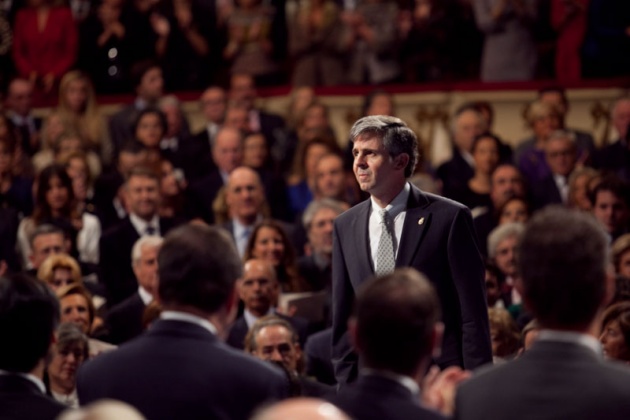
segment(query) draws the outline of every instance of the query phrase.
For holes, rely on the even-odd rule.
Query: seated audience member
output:
[[[532,184],[532,201],[535,209],[539,209],[551,204],[556,204],[567,205],[569,197],[569,178],[576,165],[577,159],[577,148],[574,134],[570,132],[562,130],[558,130],[550,134],[544,146],[545,161],[550,173],[538,182]]]
[[[245,351],[262,360],[275,362],[281,364],[288,372],[292,382],[297,388],[292,396],[301,396],[321,397],[334,394],[334,389],[304,376],[304,359],[298,335],[291,323],[284,319],[272,315],[263,317],[256,321],[250,329],[245,339]]]
[[[533,133],[532,137],[522,140],[516,148],[514,156],[515,162],[526,180],[532,185],[540,181],[551,173],[545,159],[544,149],[548,138],[555,131],[560,129],[560,113],[555,106],[545,102],[537,101],[530,104],[526,112],[525,118]]]
[[[482,116],[485,122],[487,132],[491,134],[499,140],[499,161],[502,163],[509,163],[513,162],[513,151],[511,146],[503,141],[493,130],[493,126],[495,119],[495,114],[494,109],[491,103],[487,101],[475,101],[472,105]]]
[[[116,399],[131,404],[148,418],[228,418],[238,420],[248,419],[256,407],[263,403],[285,397],[287,393],[287,383],[281,372],[266,364],[219,343],[218,336],[225,333],[236,309],[233,297],[235,280],[241,276],[242,264],[227,234],[220,229],[199,225],[185,225],[167,234],[158,256],[160,301],[163,307],[160,319],[154,322],[148,332],[114,352],[104,354],[83,367],[79,372],[77,384],[79,399],[82,405],[104,398]],[[146,384],[151,384],[151,390],[147,389]]]
[[[602,316],[600,341],[602,345],[604,356],[609,359],[621,361],[625,363],[630,363],[630,302],[621,302],[608,307]]]
[[[159,189],[159,179],[153,171],[143,167],[138,167],[131,170],[124,187],[125,201],[130,213],[123,220],[102,235],[100,242],[101,255],[99,280],[106,287],[108,294],[108,304],[114,305],[126,299],[137,291],[137,283],[133,272],[131,258],[133,246],[141,236],[163,236],[172,228],[179,223],[179,219],[160,217],[158,213],[160,196]]]
[[[121,344],[141,334],[143,330],[143,315],[147,306],[157,298],[158,281],[157,274],[158,270],[157,261],[158,252],[163,241],[162,237],[152,236],[143,236],[137,240],[132,249],[132,266],[138,285],[137,292],[110,309],[107,314],[106,325],[108,341],[114,344]]]
[[[351,420],[348,416],[329,403],[313,398],[291,398],[291,399],[271,405],[259,411],[251,420],[299,419],[318,420]]]
[[[246,261],[253,258],[265,260],[272,264],[276,272],[276,276],[282,292],[289,293],[305,292],[311,290],[310,286],[299,274],[296,261],[295,250],[284,228],[277,222],[267,220],[259,223],[254,227],[246,246],[244,254],[244,260]]]
[[[503,292],[507,294],[504,299],[508,307],[512,305],[519,305],[521,302],[521,297],[518,291],[514,287],[517,274],[517,254],[517,244],[525,229],[524,225],[520,223],[509,223],[498,226],[488,235],[488,251],[489,257],[499,269],[505,277],[505,286]]]
[[[487,261],[485,264],[485,277],[486,293],[488,308],[506,308],[506,300],[509,300],[509,296],[506,296],[505,289],[505,276],[503,273],[494,263]]]
[[[68,157],[72,154],[80,153],[85,155],[89,172],[92,177],[98,177],[102,171],[102,165],[100,159],[96,153],[89,151],[83,138],[74,132],[68,131],[62,131],[50,145],[50,147],[40,151],[33,157],[33,168],[36,173],[41,173],[47,167],[53,164],[65,164]]]
[[[269,155],[269,150],[268,152],[266,141],[263,135],[259,133],[252,133],[245,135],[243,142],[243,155],[242,164],[255,170],[259,170],[267,166]]]
[[[526,324],[521,333],[522,350],[521,354],[526,351],[530,350],[536,339],[537,339],[540,332],[540,326],[538,322],[534,319]]]
[[[35,206],[32,216],[22,220],[18,229],[18,245],[27,268],[34,268],[26,259],[31,252],[29,238],[40,224],[51,224],[60,228],[71,243],[71,254],[83,263],[97,264],[99,260],[99,240],[101,233],[100,223],[96,217],[86,212],[78,214],[71,181],[63,165],[52,165],[43,170],[38,177],[35,198]]]
[[[321,157],[317,162],[315,169],[315,178],[314,195],[315,199],[321,199],[325,198],[337,200],[353,205],[359,202],[359,192],[354,177],[351,177],[345,172],[341,155],[335,153],[331,153]]]
[[[245,337],[258,319],[268,315],[275,315],[288,322],[292,325],[298,335],[300,344],[304,346],[308,332],[308,323],[305,319],[298,317],[290,317],[277,313],[276,308],[280,291],[274,268],[269,262],[259,259],[252,259],[245,262],[243,277],[239,279],[236,285],[237,292],[244,305],[244,311],[243,316],[238,318],[230,328],[226,342],[234,348],[243,349],[245,344]]]
[[[337,216],[345,211],[349,207],[345,203],[328,198],[312,201],[306,209],[302,217],[302,222],[308,238],[308,252],[298,260],[298,267],[300,276],[306,280],[314,291],[323,290],[331,290],[332,244],[333,246],[333,221]]]
[[[540,324],[541,330],[532,347],[517,360],[478,373],[460,386],[457,393],[455,410],[457,419],[509,418],[517,420],[543,417],[553,413],[553,418],[597,419],[624,419],[630,416],[630,402],[627,397],[630,390],[630,372],[623,368],[602,361],[599,342],[592,335],[599,325],[599,315],[609,299],[607,291],[608,238],[599,225],[589,215],[556,207],[551,207],[540,212],[532,218],[520,242],[518,266],[522,295],[530,310]]]
[[[453,117],[452,128],[451,133],[453,145],[453,155],[451,159],[438,167],[437,171],[437,175],[443,184],[443,195],[449,197],[456,191],[463,189],[467,183],[474,175],[474,160],[471,154],[474,138],[486,131],[485,122],[481,114],[471,104],[465,104],[456,111]]]
[[[40,134],[40,142],[41,148],[31,157],[31,164],[35,170],[38,168],[43,168],[45,167],[54,161],[54,152],[53,150],[61,136],[69,130],[69,123],[63,119],[61,113],[56,110],[52,110],[44,119]]]
[[[591,203],[589,199],[589,185],[592,179],[599,176],[599,172],[589,167],[585,166],[583,167],[579,167],[574,170],[569,177],[568,207],[588,212],[591,211]]]
[[[330,344],[332,339],[332,326],[309,336],[304,347],[304,352],[306,360],[306,375],[314,378],[319,382],[324,384],[333,385],[337,384],[332,361],[332,349]]]
[[[17,276],[12,278],[0,277],[0,330],[2,331],[3,343],[0,347],[0,411],[5,419],[34,419],[51,420],[56,418],[66,407],[46,395],[46,391],[43,381],[46,362],[55,342],[54,333],[59,322],[59,302],[51,291],[42,283],[27,276]]]
[[[69,322],[78,326],[83,333],[89,337],[89,357],[93,358],[104,352],[113,350],[117,347],[90,336],[101,326],[102,320],[96,316],[96,310],[93,303],[91,295],[83,285],[79,284],[71,284],[58,289],[56,293],[59,299],[61,315],[61,322]]]
[[[80,267],[76,260],[67,254],[59,253],[61,254],[54,254],[44,260],[37,270],[37,278],[47,284],[55,293],[61,288],[73,284],[83,284]]]
[[[479,245],[482,255],[487,255],[487,238],[489,234],[499,223],[499,209],[503,207],[508,200],[513,197],[518,197],[525,198],[526,192],[524,182],[522,176],[519,171],[514,165],[508,164],[500,164],[493,172],[490,179],[491,184],[490,197],[492,205],[485,209],[477,209],[473,215],[473,221],[478,240]]]
[[[489,133],[484,133],[475,137],[471,149],[471,154],[474,164],[474,175],[464,186],[451,192],[451,198],[465,205],[471,209],[478,207],[487,207],[491,205],[490,193],[491,189],[491,175],[495,170],[499,162],[500,140]]]
[[[185,214],[186,205],[187,203],[185,194],[188,184],[182,171],[174,167],[170,161],[164,159],[159,162],[160,184],[160,193],[161,199],[159,205],[159,215],[162,217],[175,217],[179,215]]]
[[[6,115],[13,123],[16,129],[20,134],[20,143],[21,149],[26,155],[31,156],[40,148],[40,131],[42,127],[42,119],[33,115],[33,83],[27,79],[16,77],[9,82],[6,93],[5,104]]]
[[[77,208],[79,212],[87,212],[94,215],[98,215],[98,211],[95,200],[94,179],[95,179],[90,170],[88,159],[86,154],[81,152],[72,152],[67,155],[61,163],[65,165],[66,171],[72,182],[73,190],[76,202]]]
[[[342,388],[336,397],[331,399],[334,404],[354,418],[367,419],[408,419],[412,418],[439,419],[444,417],[420,405],[420,390],[418,384],[429,366],[432,356],[440,347],[443,327],[439,320],[441,315],[440,305],[435,291],[426,277],[412,269],[397,269],[393,274],[374,279],[363,285],[357,296],[354,315],[349,324],[349,330],[352,340],[362,362],[358,382],[346,388]]]
[[[17,139],[11,135],[4,137],[0,137],[0,207],[11,207],[23,217],[31,215],[33,208],[33,184],[32,179],[14,174],[17,154],[19,153]]]
[[[88,338],[75,324],[69,323],[62,323],[57,330],[55,336],[56,342],[52,352],[51,358],[47,366],[48,386],[50,393],[54,399],[67,406],[78,409],[79,403],[76,391],[76,375],[78,370],[82,363],[88,359]]]
[[[594,167],[603,171],[611,172],[627,182],[630,182],[630,141],[628,140],[630,133],[630,97],[625,96],[616,100],[613,104],[611,110],[611,121],[614,128],[618,135],[617,139],[610,144],[600,149],[594,154],[593,161]]]
[[[519,344],[520,336],[518,328],[515,322],[508,311],[502,308],[490,308],[488,312],[489,319],[493,358],[495,364],[504,361],[512,359],[516,354],[519,349]]]
[[[612,245],[611,250],[615,272],[617,275],[621,275],[630,278],[630,234],[624,234],[619,237],[614,241]]]
[[[51,224],[43,224],[36,227],[30,237],[30,248],[31,252],[27,259],[32,267],[31,269],[25,270],[27,274],[37,277],[37,271],[45,260],[51,255],[69,252],[69,245],[65,238],[63,230]]]
[[[243,133],[237,129],[225,127],[221,128],[216,136],[212,151],[212,157],[216,167],[204,177],[191,185],[189,189],[191,210],[193,213],[191,216],[202,218],[206,223],[210,224],[214,223],[214,217],[212,209],[212,204],[220,188],[227,184],[231,173],[242,164],[242,151]]]
[[[515,196],[507,200],[498,210],[498,225],[509,223],[521,223],[525,224],[531,216],[531,211],[529,203],[524,198]]]
[[[186,116],[182,104],[176,96],[172,95],[168,95],[160,99],[157,106],[164,116],[166,123],[166,129],[160,143],[161,157],[168,160],[177,168],[187,173],[194,172],[194,168],[190,165],[196,165],[200,156],[208,156],[208,148],[200,149],[199,144],[193,141],[189,128]]]
[[[628,185],[623,181],[613,176],[602,179],[594,188],[590,194],[590,198],[592,205],[592,213],[605,229],[612,241],[628,231],[628,223],[630,219],[630,194]]]
[[[165,115],[157,108],[147,107],[137,113],[137,117],[133,123],[132,132],[132,137],[143,145],[147,152],[147,165],[156,167],[163,153],[160,148],[167,129],[167,124]]]

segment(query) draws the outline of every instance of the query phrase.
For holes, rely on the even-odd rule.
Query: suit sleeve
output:
[[[476,241],[471,215],[469,209],[462,209],[457,212],[452,223],[447,246],[448,258],[455,287],[457,291],[461,309],[462,347],[464,368],[469,370],[490,362],[492,358],[484,279],[484,265]]]
[[[356,379],[358,368],[357,364],[358,359],[350,344],[347,328],[347,324],[350,317],[354,300],[354,291],[347,270],[339,236],[338,226],[335,222],[333,233],[332,283],[333,291],[333,315],[332,338],[332,358],[336,380],[342,386]]]

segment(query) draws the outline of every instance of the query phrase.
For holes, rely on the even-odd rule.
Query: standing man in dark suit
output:
[[[67,407],[46,396],[46,390],[42,380],[46,365],[46,360],[54,343],[53,335],[59,322],[60,311],[58,300],[44,283],[25,276],[10,278],[0,277],[0,331],[2,331],[2,344],[0,348],[0,418],[13,420],[54,419]]]
[[[343,384],[356,380],[358,359],[348,342],[347,325],[357,288],[374,274],[381,275],[389,274],[397,267],[411,266],[423,272],[433,284],[440,298],[445,328],[442,354],[434,361],[443,368],[452,364],[472,369],[491,361],[491,353],[484,285],[484,267],[477,245],[470,212],[466,207],[452,201],[420,191],[407,182],[416,165],[418,152],[417,138],[402,120],[393,117],[375,116],[361,118],[351,129],[350,139],[353,143],[354,172],[361,189],[372,196],[335,219],[333,237],[333,357],[338,383]]]
[[[362,285],[357,296],[354,314],[349,327],[353,343],[363,362],[362,368],[358,382],[341,390],[332,402],[353,418],[364,420],[392,419],[427,419],[436,420],[444,418],[437,413],[421,406],[419,383],[427,370],[433,354],[439,350],[444,325],[440,324],[440,304],[434,289],[426,278],[415,269],[397,269],[393,274],[374,279]]]
[[[609,264],[608,238],[595,219],[584,213],[553,207],[541,211],[530,222],[520,243],[518,264],[524,301],[542,329],[532,347],[519,359],[479,373],[459,388],[456,399],[455,418],[464,420],[483,419],[596,419],[618,420],[630,418],[630,370],[625,366],[608,363],[603,360],[601,347],[597,337],[599,333],[599,316],[611,298],[614,287],[606,272]]]
[[[129,213],[123,220],[102,235],[100,242],[100,274],[99,278],[106,288],[108,295],[108,304],[113,305],[124,300],[137,291],[137,283],[132,269],[131,256],[132,247],[141,236],[163,236],[177,223],[175,219],[159,217],[158,212],[158,206],[160,198],[158,176],[152,171],[146,168],[140,167],[132,169],[124,186],[127,206]]]
[[[225,332],[235,313],[234,282],[241,274],[242,264],[230,240],[224,232],[217,228],[197,225],[185,225],[168,234],[158,256],[159,276],[159,297],[163,307],[161,316],[146,334],[120,347],[117,351],[104,354],[83,365],[77,376],[77,388],[81,406],[102,398],[120,400],[134,406],[148,419],[247,419],[260,404],[286,396],[289,388],[284,375],[273,367],[226,346],[218,337]]]
[[[137,240],[132,249],[132,266],[138,285],[137,292],[109,310],[106,322],[108,333],[108,341],[114,344],[121,344],[141,334],[143,330],[143,317],[145,309],[157,296],[158,288],[158,277],[157,256],[163,240],[160,236],[143,236]]]

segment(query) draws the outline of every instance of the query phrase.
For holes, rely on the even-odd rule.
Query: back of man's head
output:
[[[566,330],[584,330],[589,327],[606,298],[606,266],[609,261],[608,240],[604,231],[592,217],[586,214],[557,207],[550,207],[534,216],[523,235],[519,248],[518,267],[521,277],[525,302],[543,328]]]
[[[236,279],[240,277],[242,272],[242,265],[233,242],[225,232],[218,228],[198,225],[185,225],[168,233],[158,255],[159,277],[159,297],[164,307],[175,306],[190,307],[207,314],[215,313],[227,302],[231,295]]]
[[[388,371],[409,376],[415,375],[417,370],[433,351],[435,326],[441,315],[439,301],[433,287],[423,275],[411,268],[397,269],[393,274],[371,280],[362,287],[358,294],[355,308],[356,326],[355,340],[360,354],[366,367]]]
[[[53,334],[59,321],[59,304],[57,299],[49,289],[46,284],[24,275],[18,275],[11,278],[0,277],[0,331],[2,335],[2,343],[0,347],[0,370],[12,372],[27,373],[33,370],[39,362],[48,354]]]

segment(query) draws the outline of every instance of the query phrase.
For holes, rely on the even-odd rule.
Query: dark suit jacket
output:
[[[275,143],[276,137],[280,135],[285,126],[285,122],[283,118],[277,115],[269,113],[259,110],[260,131],[266,139],[270,150],[272,150],[273,144]]]
[[[593,159],[593,164],[597,169],[601,169],[615,174],[626,181],[630,181],[630,148],[626,147],[626,142],[619,140],[595,152]]]
[[[334,404],[355,420],[379,420],[383,419],[394,420],[438,420],[445,418],[436,412],[426,409],[420,405],[419,396],[414,394],[401,384],[392,379],[377,375],[366,375],[360,377],[357,383],[341,390],[338,395],[330,400]]]
[[[55,419],[64,410],[69,408],[42,393],[40,389],[33,383],[29,380],[16,375],[0,375],[0,419],[5,420],[40,420]]]
[[[138,293],[134,294],[110,309],[107,315],[106,324],[108,333],[107,338],[108,342],[119,345],[139,335],[143,332],[142,319],[146,306]]]
[[[191,183],[195,182],[212,172],[216,167],[211,152],[211,140],[205,126],[202,131],[187,139],[183,145],[186,162],[183,166],[187,180]]]
[[[128,217],[127,217],[102,235],[100,241],[99,280],[105,285],[108,295],[108,304],[115,305],[133,294],[137,289],[137,282],[131,266],[131,252],[134,244],[140,237]],[[165,236],[168,231],[179,223],[177,219],[165,218],[159,218],[161,236]]]
[[[78,372],[77,387],[80,403],[84,405],[103,398],[117,399],[134,406],[148,419],[248,419],[254,409],[263,403],[285,397],[288,391],[288,384],[283,373],[272,366],[228,347],[203,327],[191,323],[171,320],[160,320],[155,323],[147,333],[120,347],[117,351],[105,353],[83,365]]]
[[[244,317],[239,317],[234,323],[230,329],[226,342],[229,345],[237,349],[244,349],[244,344],[245,338],[249,330],[246,321]],[[299,317],[290,317],[280,314],[274,314],[288,322],[295,330],[299,338],[300,345],[303,349],[309,332],[309,324],[306,319]]]
[[[214,169],[207,175],[190,186],[188,190],[189,213],[188,218],[202,218],[207,224],[214,224],[214,213],[212,209],[212,204],[218,192],[224,185],[223,179],[218,169]]]
[[[306,358],[306,374],[315,378],[322,383],[332,385],[336,384],[334,369],[332,362],[332,350],[331,346],[332,336],[332,327],[308,336],[304,351]]]
[[[563,204],[560,192],[552,175],[546,177],[538,183],[533,184],[531,189],[532,193],[532,198],[533,208],[536,210],[540,209],[548,205],[555,204]]]
[[[436,173],[439,179],[441,179],[443,183],[443,195],[451,198],[455,192],[463,189],[467,186],[467,182],[474,176],[474,170],[468,162],[462,156],[458,149],[454,148],[452,159],[439,166]]]
[[[115,156],[125,143],[133,138],[132,127],[140,111],[136,107],[134,102],[124,107],[110,117],[109,128],[111,138],[114,148]]]
[[[442,367],[457,365],[472,369],[491,361],[491,353],[484,281],[484,266],[478,249],[470,211],[459,203],[431,194],[423,192],[412,186],[409,197],[403,229],[396,261],[396,267],[413,267],[425,274],[434,286],[440,299],[445,330],[441,356],[435,362]],[[368,222],[372,201],[366,200],[335,219],[333,234],[333,361],[338,382],[342,384],[355,380],[357,372],[357,356],[352,350],[348,340],[347,327],[357,289],[374,274],[368,236]]]
[[[538,341],[522,358],[478,373],[470,380],[462,384],[457,393],[455,418],[468,420],[479,419],[550,419],[594,419],[620,420],[630,418],[630,369],[625,366],[606,362],[589,349],[580,345],[566,342]]]

